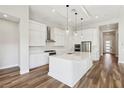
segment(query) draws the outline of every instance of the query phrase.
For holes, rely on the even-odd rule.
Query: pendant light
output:
[[[82,29],[81,35],[81,39],[83,39],[83,18],[81,18],[81,31]]]
[[[69,5],[66,5],[67,9],[67,24],[66,33],[68,34],[69,33],[69,29],[68,18],[68,11]]]
[[[75,31],[74,35],[77,36],[77,13],[75,13]]]

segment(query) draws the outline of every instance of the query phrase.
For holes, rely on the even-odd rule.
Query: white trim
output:
[[[29,73],[29,70],[21,71],[20,69],[20,74],[24,74]]]
[[[0,71],[2,69],[12,68],[13,67],[18,67],[20,65],[16,64],[14,65],[12,65],[0,67]]]

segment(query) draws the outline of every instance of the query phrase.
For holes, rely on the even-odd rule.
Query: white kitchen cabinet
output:
[[[93,65],[92,62],[92,58],[90,53],[86,52],[76,52],[78,53],[74,53],[70,55],[69,54],[65,54],[57,56],[50,56],[49,59],[49,70],[48,75],[67,85],[71,87],[75,87],[74,86],[88,71],[92,66]]]
[[[42,24],[38,22],[31,20],[29,22],[29,28],[33,30],[41,30],[42,28]]]
[[[74,38],[74,44],[78,44],[77,43],[79,44],[83,41],[92,41],[92,44],[93,46],[98,44],[98,40],[99,38],[97,29],[86,29],[88,30],[79,31],[77,32],[77,36],[72,37]],[[82,39],[81,36],[81,35],[83,35]]]
[[[41,36],[42,32],[40,31],[30,30],[30,46],[41,46],[42,44],[41,45],[42,37]]]
[[[30,66],[29,64],[30,68],[30,69],[34,68],[48,64],[49,56],[49,54],[48,53],[44,53],[40,52],[41,53],[31,53],[30,56]]]
[[[97,61],[101,58],[100,57],[99,49],[93,48],[92,49],[92,59],[93,61]]]
[[[81,41],[92,41],[94,36],[93,35],[94,31],[91,29],[87,29],[89,30],[85,30],[81,33],[83,34],[83,39],[82,37]]]
[[[54,35],[54,39],[56,42],[55,41],[54,46],[64,46],[65,44],[65,31],[62,30],[57,28],[54,28],[54,32],[53,30]]]
[[[30,20],[29,27],[29,31],[30,29],[29,34],[29,45],[32,46],[45,46],[46,44],[46,26],[47,25],[43,24]]]
[[[76,33],[78,34],[73,36],[74,40],[74,44],[81,44],[81,40],[82,42],[81,37],[81,33],[83,32],[79,31]],[[75,34],[74,32],[73,34]]]

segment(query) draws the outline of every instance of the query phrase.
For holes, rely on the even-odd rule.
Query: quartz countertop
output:
[[[67,60],[77,61],[81,61],[86,59],[90,57],[91,57],[91,53],[89,52],[75,52],[73,53],[69,53],[71,54],[66,53],[62,55],[58,55],[52,56],[51,57],[61,58]]]

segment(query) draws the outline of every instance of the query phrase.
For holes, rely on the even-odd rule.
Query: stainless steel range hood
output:
[[[51,33],[51,28],[47,26],[47,38],[46,42],[56,42],[56,41],[52,39],[51,35],[52,31]]]

